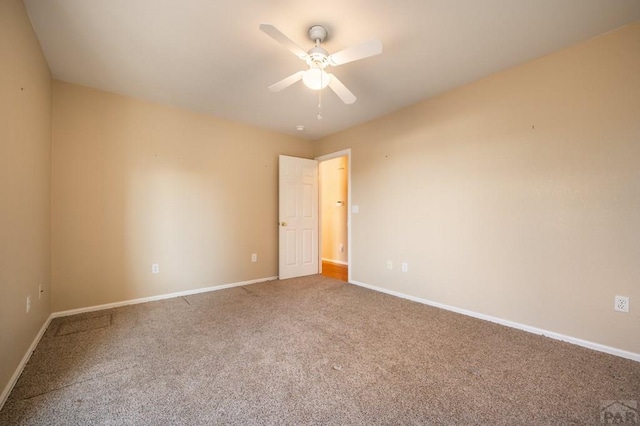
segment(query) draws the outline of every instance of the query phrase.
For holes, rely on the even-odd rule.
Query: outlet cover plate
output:
[[[629,297],[625,296],[620,296],[616,295],[615,298],[614,308],[616,311],[625,312],[629,312]]]

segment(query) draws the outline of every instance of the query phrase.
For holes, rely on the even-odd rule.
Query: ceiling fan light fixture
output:
[[[321,90],[328,86],[345,104],[353,104],[357,98],[334,74],[326,72],[325,69],[330,66],[335,67],[382,53],[382,43],[377,40],[371,40],[341,50],[330,55],[320,44],[327,38],[327,29],[320,25],[314,25],[308,30],[309,38],[315,43],[315,47],[306,52],[292,40],[271,24],[260,24],[260,30],[292,52],[296,56],[306,62],[309,67],[307,70],[301,70],[268,87],[271,92],[278,92],[302,80],[304,85],[313,90],[318,91],[318,107],[322,108]],[[319,112],[318,119],[323,118]]]
[[[330,80],[330,76],[327,72],[320,68],[316,68],[314,67],[304,72],[302,79],[304,84],[309,88],[313,90],[319,90],[323,89],[328,86]]]

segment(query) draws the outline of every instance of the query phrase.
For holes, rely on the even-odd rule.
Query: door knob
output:
[[[287,223],[285,222],[281,222],[280,225],[284,227],[285,226],[287,226]]]

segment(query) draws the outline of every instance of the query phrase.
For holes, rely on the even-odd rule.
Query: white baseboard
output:
[[[325,258],[321,258],[322,261],[324,261],[337,264],[344,265],[348,266],[348,262],[337,260]]]
[[[123,301],[112,303],[52,313],[44,323],[19,364],[9,382],[5,387],[0,396],[0,410],[2,409],[10,393],[17,382],[32,354],[50,323],[52,319],[76,314],[109,309],[124,306],[162,300],[172,298],[185,296],[220,290],[230,288],[270,281],[278,279],[277,275],[276,277],[269,277],[252,280],[202,288],[154,296]]]
[[[115,308],[130,305],[144,303],[185,296],[231,288],[270,281],[278,279],[277,275],[276,277],[269,277],[253,280],[233,283],[190,290],[135,299],[93,306],[82,308],[56,312],[52,314],[53,318],[61,317],[83,313]]]
[[[573,344],[597,351],[640,362],[640,353],[635,353],[589,341],[538,328],[515,322],[459,308],[417,297],[391,290],[367,284],[359,281],[351,280],[350,283],[359,286],[405,299],[472,317],[495,323],[509,327]]]
[[[3,390],[0,396],[0,410],[2,409],[10,393],[17,382],[24,368],[50,323],[53,317],[51,314],[41,327],[38,333],[32,342],[19,364],[11,378]]]

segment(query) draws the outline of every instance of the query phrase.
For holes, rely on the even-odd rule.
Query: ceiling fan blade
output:
[[[301,80],[305,71],[300,71],[272,85],[268,88],[270,91],[275,92],[280,91],[293,84]]]
[[[329,86],[336,94],[345,104],[353,104],[357,99],[355,95],[338,79],[333,74],[329,74],[330,77],[329,82]]]
[[[293,53],[300,58],[304,60],[307,56],[307,52],[306,52],[299,46],[274,26],[270,24],[260,24],[260,29],[276,41],[283,45]]]
[[[377,40],[372,40],[344,49],[329,56],[330,63],[335,66],[340,65],[382,53],[383,46],[381,42]]]

